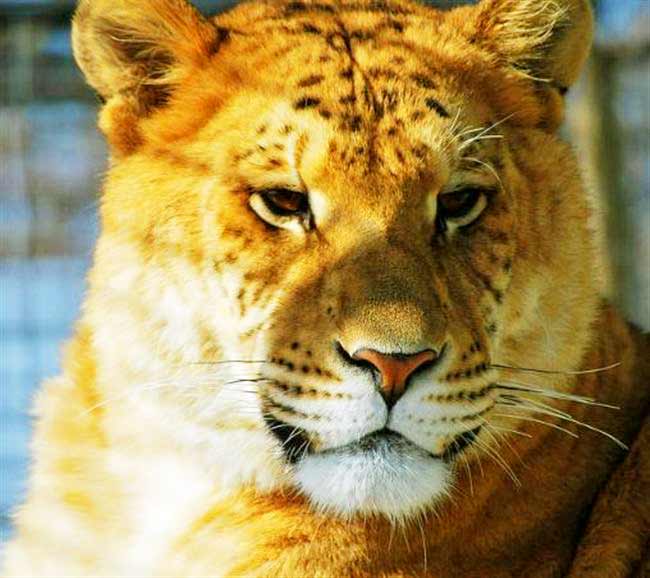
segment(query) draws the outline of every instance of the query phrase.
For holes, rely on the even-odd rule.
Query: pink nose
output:
[[[385,354],[371,349],[361,349],[354,353],[353,359],[364,361],[371,364],[381,375],[381,394],[391,407],[402,396],[406,388],[409,377],[424,364],[434,361],[439,356],[432,350],[427,350],[414,354]]]

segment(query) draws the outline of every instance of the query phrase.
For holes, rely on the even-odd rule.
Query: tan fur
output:
[[[407,577],[525,577],[618,578],[641,575],[650,527],[648,340],[599,298],[599,260],[588,224],[590,211],[570,148],[554,134],[563,117],[562,90],[575,80],[591,43],[591,15],[586,0],[486,0],[477,7],[442,13],[408,1],[250,2],[210,21],[180,0],[81,0],[74,23],[74,52],[90,84],[107,100],[99,119],[113,152],[101,206],[102,229],[82,316],[65,356],[63,376],[46,383],[38,396],[29,497],[15,516],[17,535],[5,553],[4,576]],[[359,393],[354,372],[333,345],[362,343],[391,352],[446,346],[445,364],[431,374],[437,388],[426,391],[416,410],[442,416],[429,435],[431,453],[444,452],[464,421],[443,412],[462,410],[489,424],[455,462],[452,494],[397,526],[384,516],[344,518],[315,510],[297,490],[279,443],[262,419],[265,411],[301,425],[315,453],[334,444],[331,432],[355,419]],[[528,395],[529,401],[546,403],[629,444],[629,453],[598,432],[544,414],[526,413],[569,431],[503,415],[494,384],[519,384],[592,398],[620,410]],[[430,208],[449,183],[477,177],[495,189],[477,222],[447,237],[437,233]],[[275,187],[307,187],[315,216],[314,230],[294,232],[266,225],[249,207],[251,191]],[[610,370],[576,376],[566,372],[618,364]],[[557,370],[558,374],[509,370],[496,365]],[[415,415],[404,418],[415,431],[423,432]],[[269,407],[268,395],[283,402]]]

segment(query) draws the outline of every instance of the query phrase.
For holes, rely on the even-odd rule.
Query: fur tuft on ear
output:
[[[89,84],[106,100],[118,95],[128,97],[143,114],[166,101],[171,87],[189,66],[199,64],[217,50],[221,37],[219,30],[199,14],[195,8],[183,0],[81,0],[73,20],[72,41],[75,57]]]
[[[474,40],[502,58],[510,65],[534,79],[551,82],[563,91],[575,82],[587,57],[591,45],[593,33],[593,16],[589,0],[483,0],[478,8]]]

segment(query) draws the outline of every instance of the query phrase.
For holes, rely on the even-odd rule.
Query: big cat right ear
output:
[[[185,0],[81,0],[73,19],[72,42],[75,58],[89,84],[107,101],[118,95],[127,98],[138,115],[146,114],[165,102],[173,86],[189,67],[200,64],[217,51],[221,38],[221,32]]]
[[[535,79],[550,82],[562,90],[567,89],[575,82],[585,62],[591,46],[593,34],[593,13],[590,0],[481,0],[475,11],[472,41],[485,47],[502,58],[505,63]]]

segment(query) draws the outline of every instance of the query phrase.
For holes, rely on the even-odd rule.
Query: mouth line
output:
[[[439,454],[435,454],[415,443],[403,435],[387,428],[383,428],[367,435],[356,441],[341,447],[328,450],[334,452],[348,449],[361,450],[371,450],[378,440],[392,439],[399,443],[412,446],[425,453],[434,459],[443,461],[448,463],[473,443],[483,426],[478,426],[477,428],[462,433],[455,437],[443,453]]]
[[[368,434],[350,443],[316,453],[323,455],[345,452],[371,452],[381,443],[389,443],[410,446],[419,450],[434,459],[449,463],[473,443],[482,428],[480,427],[464,432],[455,437],[443,453],[435,454],[415,443],[401,434],[385,427]],[[314,453],[311,442],[307,433],[304,429],[288,424],[268,412],[264,417],[269,431],[279,440],[283,452],[288,462],[294,465],[307,455]]]

